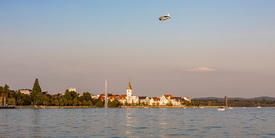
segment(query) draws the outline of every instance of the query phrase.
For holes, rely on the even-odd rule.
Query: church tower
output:
[[[129,83],[128,84],[126,94],[127,92],[127,97],[131,97],[132,95],[132,89],[130,81],[130,80],[129,78]]]

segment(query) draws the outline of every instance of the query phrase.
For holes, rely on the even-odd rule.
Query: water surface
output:
[[[147,109],[141,108],[119,109],[121,108],[105,109],[94,108],[90,109],[0,109],[0,137],[275,137],[275,108],[263,108],[259,109],[255,108],[240,108],[228,109],[222,112],[219,111],[215,108],[206,108],[202,109],[198,108],[190,108],[185,109],[181,108],[149,108]]]

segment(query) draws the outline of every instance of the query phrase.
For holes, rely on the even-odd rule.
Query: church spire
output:
[[[132,90],[131,84],[130,81],[130,77],[129,79],[129,84],[128,82],[127,90]]]

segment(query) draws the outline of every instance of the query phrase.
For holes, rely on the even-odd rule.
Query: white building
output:
[[[24,94],[31,95],[29,94],[33,91],[30,89],[20,89],[20,92]]]
[[[162,95],[164,96],[160,97],[159,104],[162,105],[167,105],[168,103],[172,103],[173,106],[177,106],[181,105],[181,101],[179,100],[178,100],[171,95]]]
[[[70,87],[69,90],[69,92],[73,92],[72,91],[76,92],[76,88],[74,88]]]
[[[132,89],[131,85],[130,80],[129,81],[126,92],[127,95],[126,100],[128,104],[137,103],[138,105],[139,101],[139,97],[137,96],[133,96],[132,93]]]
[[[160,98],[158,98],[152,97],[150,100],[149,106],[150,104],[151,106],[154,105],[159,105],[160,103],[159,104]]]
[[[182,99],[188,101],[190,104],[191,102],[191,98],[187,97],[182,97]]]

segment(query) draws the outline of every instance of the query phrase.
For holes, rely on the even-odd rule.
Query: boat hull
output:
[[[15,109],[15,106],[0,106],[0,109]]]

